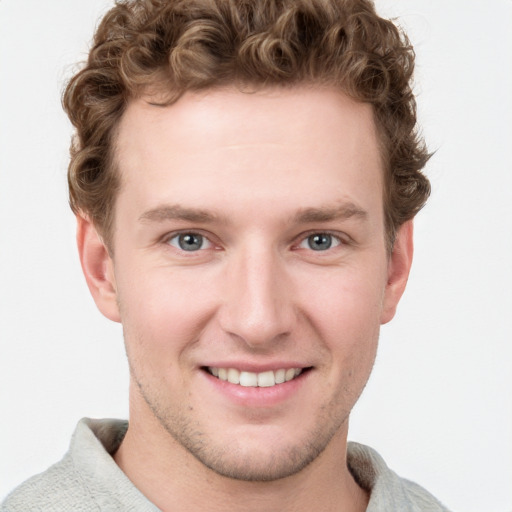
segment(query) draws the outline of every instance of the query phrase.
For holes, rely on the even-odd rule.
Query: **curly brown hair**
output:
[[[166,103],[173,103],[186,91],[194,91],[230,84],[243,89],[270,86],[291,86],[305,83],[336,88],[356,100],[373,105],[385,170],[384,203],[388,250],[392,246],[398,226],[412,218],[422,208],[430,192],[430,183],[421,171],[430,156],[417,130],[416,105],[411,86],[414,63],[414,52],[407,38],[393,23],[378,16],[370,0],[117,0],[114,7],[104,16],[97,30],[85,67],[69,81],[63,97],[63,105],[76,130],[72,145],[68,175],[70,206],[75,213],[89,216],[109,246],[113,224],[115,198],[120,184],[113,153],[116,129],[130,99],[158,90],[166,93]]]

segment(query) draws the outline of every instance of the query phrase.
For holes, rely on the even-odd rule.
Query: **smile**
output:
[[[219,379],[227,382],[245,387],[270,387],[290,381],[296,378],[303,372],[303,368],[296,368],[280,369],[273,371],[271,370],[258,373],[246,371],[241,371],[234,368],[226,368],[208,367],[207,370],[210,374]]]

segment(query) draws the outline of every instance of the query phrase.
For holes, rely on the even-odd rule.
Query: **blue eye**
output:
[[[298,247],[310,249],[314,251],[324,251],[328,250],[333,247],[340,245],[340,240],[335,236],[328,233],[314,233],[303,240]]]
[[[188,233],[181,233],[170,238],[168,242],[170,245],[184,251],[191,252],[197,251],[209,248],[211,247],[211,242],[206,238],[202,235],[197,233],[190,232]]]

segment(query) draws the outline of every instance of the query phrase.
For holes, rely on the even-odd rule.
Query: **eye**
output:
[[[300,248],[306,249],[310,249],[314,251],[325,251],[338,246],[342,243],[340,239],[332,234],[326,233],[314,233],[305,238],[299,245]]]
[[[180,233],[168,239],[167,243],[172,246],[183,251],[192,252],[211,248],[212,244],[207,238],[200,234],[192,232],[187,232],[183,233]]]

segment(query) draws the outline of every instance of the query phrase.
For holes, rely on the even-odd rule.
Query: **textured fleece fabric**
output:
[[[126,421],[108,419],[104,420],[83,419],[79,423],[73,436],[69,450],[62,460],[44,472],[29,479],[10,494],[1,506],[0,512],[95,512],[99,511],[120,512],[155,512],[159,510],[135,487],[115,463],[111,455],[116,451],[126,432],[128,425]],[[434,497],[415,483],[402,479],[387,467],[384,461],[374,450],[356,443],[348,443],[348,465],[359,485],[371,493],[367,512],[413,512],[448,511]]]

